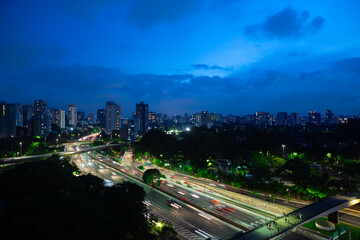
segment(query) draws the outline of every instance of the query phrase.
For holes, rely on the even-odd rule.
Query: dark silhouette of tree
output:
[[[144,207],[142,203],[145,195],[143,189],[135,184],[129,183],[119,184],[112,187],[104,186],[103,181],[93,176],[85,176],[75,177],[72,172],[76,169],[65,160],[60,160],[58,156],[54,156],[49,160],[25,163],[4,172],[1,177],[0,188],[0,199],[5,201],[0,217],[0,231],[5,239],[153,239],[152,235],[147,232],[146,219],[143,214]]]
[[[148,184],[151,185],[155,185],[159,186],[161,182],[161,178],[165,178],[164,179],[166,178],[163,174],[162,175],[158,169],[147,169],[143,174],[143,181]]]

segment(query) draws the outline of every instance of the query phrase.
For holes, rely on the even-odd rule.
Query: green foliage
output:
[[[36,142],[32,144],[31,144],[24,155],[28,156],[33,155],[43,154],[51,152],[51,151],[46,143],[42,142]]]
[[[0,215],[0,221],[1,229],[6,229],[5,234],[13,239],[151,239],[150,235],[146,230],[146,220],[143,214],[144,207],[143,202],[145,194],[143,189],[135,184],[129,183],[118,184],[113,187],[105,187],[103,181],[96,177],[89,175],[76,177],[71,173],[78,170],[65,161],[55,156],[48,160],[25,163],[3,173],[0,184],[0,199],[7,201]]]
[[[273,157],[272,159],[271,157],[272,166],[275,168],[279,168],[283,166],[286,162],[287,161],[283,158],[277,157]],[[289,157],[290,159],[290,156]]]
[[[282,176],[297,183],[303,183],[307,181],[310,176],[310,168],[309,164],[308,164],[302,160],[298,159],[291,159],[286,162],[279,170],[281,175]]]
[[[144,170],[144,166],[141,165],[141,166],[136,167],[140,170]]]
[[[161,178],[166,179],[166,178],[163,174],[162,175],[158,169],[147,169],[143,174],[143,181],[147,184],[151,185],[156,184],[158,186],[160,186],[161,180]]]
[[[259,153],[253,153],[251,157],[249,158],[248,162],[248,166],[250,171],[254,178],[255,179],[259,181],[264,181],[269,179],[271,175],[270,168],[270,164],[266,157],[263,154]]]

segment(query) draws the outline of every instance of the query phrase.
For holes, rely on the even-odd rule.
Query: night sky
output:
[[[86,0],[38,1],[0,0],[0,100],[9,102],[32,103],[36,99],[44,99],[51,108],[65,108],[72,103],[88,113],[95,113],[97,108],[104,108],[105,101],[112,100],[121,105],[124,116],[129,116],[135,109],[135,104],[142,100],[149,104],[150,111],[172,114],[194,113],[203,110],[225,114],[243,114],[265,111],[273,113],[280,111],[305,113],[310,110],[324,111],[329,107],[337,114],[360,114],[360,0],[295,1],[221,0],[206,1],[190,0]]]

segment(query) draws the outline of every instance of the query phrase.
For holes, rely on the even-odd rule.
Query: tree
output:
[[[72,173],[75,168],[65,160],[60,160],[58,156],[54,156],[47,160],[24,163],[12,169],[5,171],[0,179],[0,199],[5,200],[0,217],[0,229],[3,234],[7,234],[12,239],[150,239],[154,238],[146,231],[146,219],[143,213],[144,207],[143,202],[145,194],[143,189],[135,184],[129,183],[118,184],[113,187],[105,187],[102,180],[92,176],[75,177]]]
[[[291,159],[286,162],[279,170],[280,174],[284,177],[289,179],[295,182],[296,183],[302,183],[307,182],[310,176],[310,168],[309,164],[308,164],[302,160],[298,159]]]
[[[147,169],[143,174],[143,181],[147,184],[152,185],[156,184],[158,186],[160,185],[161,181],[160,179],[163,178],[165,179],[166,178],[163,174],[162,175],[158,169]]]

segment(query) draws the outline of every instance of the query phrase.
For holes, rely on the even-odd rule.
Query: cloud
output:
[[[154,1],[144,0],[135,0],[129,10],[127,14],[127,19],[131,22],[137,27],[142,30],[150,28],[160,23],[176,21],[187,15],[197,12],[202,6],[202,1],[198,0],[158,0]]]
[[[193,69],[211,70],[217,70],[228,71],[232,71],[234,70],[233,67],[222,67],[215,65],[210,66],[206,64],[194,64],[192,65],[191,65]]]
[[[334,63],[333,67],[337,70],[338,70],[349,73],[355,73],[360,75],[360,57],[355,57],[353,58],[349,58],[338,61]]]
[[[291,7],[288,7],[275,14],[268,17],[262,22],[257,24],[249,25],[245,26],[244,32],[247,36],[257,38],[265,37],[276,38],[299,38],[308,35],[317,33],[324,25],[325,19],[319,15],[311,20],[308,11],[301,11],[295,10]]]
[[[196,76],[189,74],[174,74],[170,75],[150,74],[145,73],[139,74],[128,73],[121,70],[99,66],[74,65],[70,66],[44,65],[23,71],[1,72],[2,86],[0,93],[2,100],[9,102],[31,103],[35,99],[43,99],[48,102],[50,107],[58,107],[65,108],[71,103],[77,103],[80,109],[90,113],[104,106],[106,100],[113,100],[122,106],[124,116],[130,116],[136,103],[142,100],[149,104],[151,111],[167,113],[167,114],[192,113],[206,109],[212,112],[239,114],[253,113],[262,110],[274,113],[278,111],[296,111],[304,113],[311,109],[321,110],[330,107],[336,112],[344,114],[357,112],[360,107],[360,101],[358,97],[358,89],[360,89],[360,58],[354,57],[335,61],[327,64],[326,68],[320,70],[304,72],[290,70],[286,66],[281,70],[273,70],[251,67],[245,72],[237,72],[225,77],[215,76]]]

